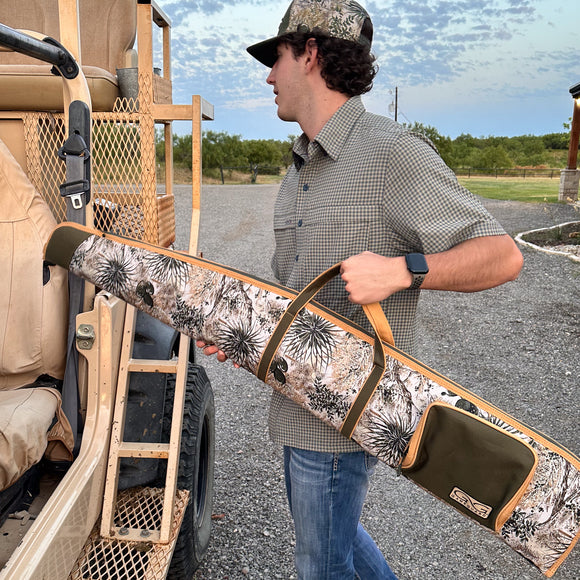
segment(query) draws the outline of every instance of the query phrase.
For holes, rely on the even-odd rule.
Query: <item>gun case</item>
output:
[[[374,335],[312,300],[320,288],[339,272],[339,264],[323,273],[300,293],[237,270],[201,258],[65,223],[56,228],[46,247],[45,260],[61,266],[193,338],[216,344],[229,358],[358,443],[364,449],[487,529],[551,577],[580,538],[580,460],[575,454],[397,348],[379,304],[363,307],[374,330]]]

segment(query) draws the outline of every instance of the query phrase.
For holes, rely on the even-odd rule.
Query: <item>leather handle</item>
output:
[[[393,334],[389,323],[379,302],[375,302],[375,303],[363,305],[363,309],[376,334],[382,341],[394,346],[395,344]]]
[[[291,324],[298,314],[330,280],[340,273],[340,262],[322,273],[308,284],[295,298],[288,307],[270,338],[262,355],[256,374],[260,380],[265,381],[273,357]],[[381,340],[394,346],[393,335],[389,324],[379,303],[363,305],[363,309],[375,333]]]
[[[394,345],[393,335],[389,324],[379,303],[367,305],[363,305],[363,309],[375,333],[374,347],[373,368],[366,380],[342,425],[341,431],[346,437],[350,437],[379,382],[384,372],[385,364],[385,359],[382,341]],[[330,280],[340,273],[340,263],[331,267],[309,283],[296,297],[285,311],[263,352],[256,374],[260,380],[265,381],[273,358],[290,326],[298,314]]]

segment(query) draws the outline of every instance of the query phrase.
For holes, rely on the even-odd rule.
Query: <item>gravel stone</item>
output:
[[[578,382],[580,342],[580,264],[567,258],[521,248],[526,262],[518,280],[500,287],[475,294],[424,292],[419,306],[420,360],[526,423],[542,431],[577,454],[580,450]],[[199,362],[204,365],[213,385],[216,404],[216,470],[213,529],[210,549],[194,579],[296,579],[293,563],[293,531],[285,496],[281,450],[269,441],[266,429],[270,390],[253,376],[226,363],[221,364],[197,351]],[[381,464],[373,477],[362,520],[400,580],[537,580],[543,577],[539,571],[500,540]],[[199,249],[205,257],[271,280],[270,261],[273,246],[272,213],[277,185],[203,186]],[[579,219],[572,206],[483,200],[484,204],[510,234]],[[187,248],[191,196],[185,186],[175,187],[179,249]],[[580,548],[576,548],[554,576],[558,580],[580,580]]]

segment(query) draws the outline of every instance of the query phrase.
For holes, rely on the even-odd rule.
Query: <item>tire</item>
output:
[[[209,380],[203,368],[190,363],[188,369],[177,485],[179,489],[187,489],[190,493],[189,503],[186,509],[167,577],[170,580],[190,580],[206,554],[210,542],[214,479],[215,445],[215,411],[213,394]],[[169,441],[175,382],[175,375],[168,375],[164,415],[163,436],[164,441]],[[165,480],[166,462],[162,460],[160,467],[160,484],[164,485]]]

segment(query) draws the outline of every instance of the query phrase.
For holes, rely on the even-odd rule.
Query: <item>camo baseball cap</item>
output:
[[[277,58],[277,48],[280,37],[286,34],[296,32],[322,32],[334,37],[361,44],[370,48],[372,40],[373,30],[371,19],[366,10],[359,4],[352,0],[293,0],[285,14],[278,29],[277,36],[248,47],[247,52],[263,64],[269,67],[273,66]]]

